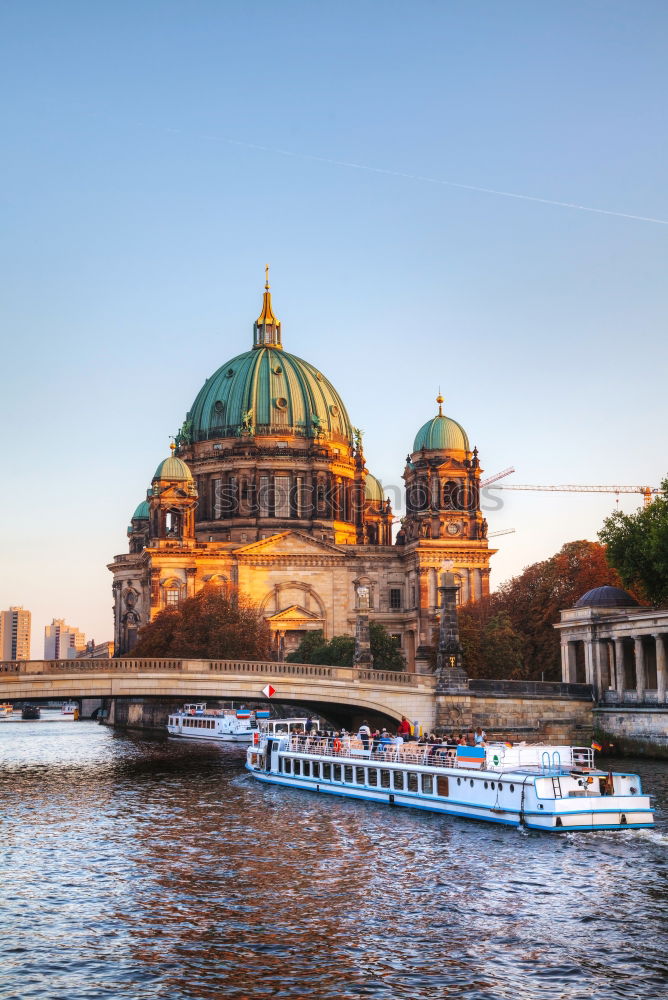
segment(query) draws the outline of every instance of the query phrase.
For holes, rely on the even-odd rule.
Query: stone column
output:
[[[437,685],[436,690],[437,696],[449,691],[466,689],[468,681],[462,662],[462,651],[459,639],[457,607],[457,597],[458,587],[453,573],[445,572],[441,574],[439,589],[441,610],[436,668]]]
[[[577,664],[575,643],[571,641],[567,643],[568,649],[567,658],[568,656],[568,683],[575,683],[577,675]]]
[[[560,649],[561,655],[561,663],[562,681],[565,683],[569,682],[568,644],[568,642],[562,640]]]
[[[654,635],[656,650],[657,680],[657,694],[659,704],[663,704],[666,699],[667,676],[666,653],[665,640],[663,635],[659,634]]]
[[[603,697],[603,691],[602,662],[603,648],[602,643],[598,640],[593,640],[592,645],[592,669],[594,692],[595,698],[600,701]]]
[[[358,612],[356,620],[355,647],[353,661],[355,667],[373,668],[373,656],[371,652],[369,622],[369,589],[365,586],[358,586],[357,590],[358,604]]]
[[[636,686],[639,702],[644,701],[645,687],[645,666],[643,642],[641,637],[637,636],[634,638],[635,648]]]
[[[596,683],[594,667],[594,658],[593,641],[586,639],[583,644],[584,648],[585,672],[585,683],[595,686]]]
[[[604,642],[604,651],[607,659],[608,675],[608,684],[609,688],[616,689],[616,674],[614,660],[613,648],[610,640],[606,639]]]
[[[614,637],[615,658],[615,671],[616,675],[617,689],[620,699],[622,699],[625,687],[624,643],[622,638]]]

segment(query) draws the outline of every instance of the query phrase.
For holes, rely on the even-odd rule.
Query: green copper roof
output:
[[[193,477],[187,465],[181,460],[173,455],[171,455],[159,464],[153,477],[153,483],[157,480],[163,480],[171,482],[182,481],[192,481]]]
[[[365,500],[372,501],[378,503],[384,503],[384,493],[382,485],[376,477],[369,473],[366,478],[365,483]]]
[[[149,519],[149,506],[148,502],[144,499],[137,507],[134,512],[132,516],[132,520],[137,519]]]
[[[455,421],[445,415],[439,414],[423,425],[416,435],[413,447],[413,452],[419,452],[423,447],[429,450],[439,450],[444,451],[449,450],[470,451],[469,441],[465,430]]]
[[[306,437],[339,437],[352,442],[352,427],[344,404],[331,383],[312,365],[280,348],[262,346],[243,353],[220,367],[206,382],[198,394],[187,417],[186,424],[192,442],[240,435],[294,434]]]

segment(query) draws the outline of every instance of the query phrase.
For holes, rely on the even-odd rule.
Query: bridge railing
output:
[[[399,685],[403,687],[413,687],[433,681],[433,675],[426,676],[402,671],[384,671],[362,668],[269,661],[225,660],[204,660],[169,658],[134,658],[90,659],[79,658],[66,660],[0,661],[0,674],[52,674],[161,672],[245,674],[275,677],[299,677],[340,681],[348,684],[358,682]]]

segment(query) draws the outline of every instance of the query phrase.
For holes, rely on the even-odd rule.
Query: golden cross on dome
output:
[[[265,267],[265,289],[269,290],[270,287],[269,282],[269,266],[268,263]]]

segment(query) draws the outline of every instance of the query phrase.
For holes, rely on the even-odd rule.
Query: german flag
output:
[[[591,745],[591,749],[597,752],[601,752],[603,748],[601,744],[595,741],[593,741]]]

